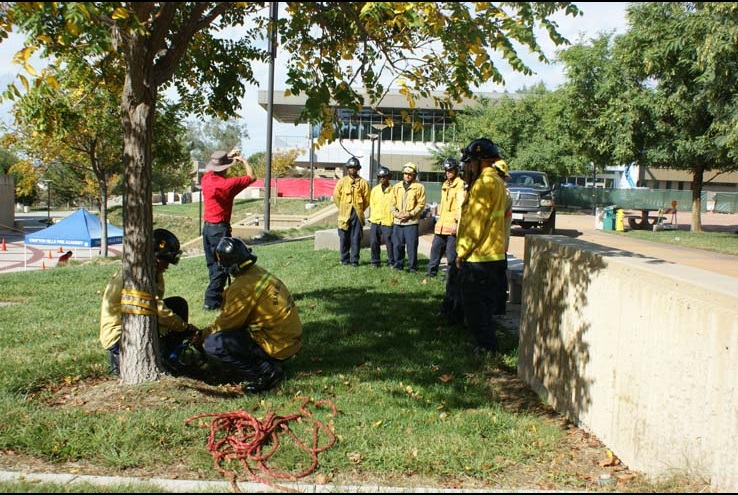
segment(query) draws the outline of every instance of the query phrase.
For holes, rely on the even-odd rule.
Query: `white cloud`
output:
[[[627,26],[625,16],[627,2],[580,2],[576,4],[584,14],[573,19],[569,16],[558,15],[553,18],[558,24],[559,32],[572,42],[589,39],[603,32],[623,33]],[[248,86],[242,102],[243,108],[240,112],[247,127],[250,139],[243,143],[241,149],[244,156],[267,149],[267,111],[258,104],[258,90],[268,90],[269,68],[267,64],[258,64],[255,69],[259,86]],[[538,62],[536,58],[526,53],[520,56],[536,73],[532,76],[525,76],[510,70],[506,63],[501,62],[500,68],[506,81],[505,86],[487,85],[480,89],[484,91],[514,91],[543,81],[547,88],[553,89],[563,82],[563,68],[557,64],[546,65]],[[10,62],[12,55],[18,51],[22,45],[20,38],[12,35],[0,44],[0,91],[4,91],[8,83],[13,81],[22,68]],[[297,126],[274,122],[272,132],[273,142],[288,141],[293,142],[302,138],[306,139],[307,131],[304,125]],[[286,69],[280,65],[279,55],[276,60],[274,83],[275,93],[285,91]],[[539,38],[547,57],[554,58],[556,50],[545,34],[541,33]],[[4,101],[0,107],[0,115],[5,123],[10,121],[9,113],[10,105]]]

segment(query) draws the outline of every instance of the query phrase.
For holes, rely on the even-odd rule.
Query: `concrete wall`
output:
[[[629,467],[657,479],[678,472],[709,479],[716,491],[738,491],[738,279],[608,248],[562,236],[526,236],[518,374],[556,410],[603,441]]]
[[[0,174],[0,228],[4,229],[15,228],[15,201],[14,180],[12,175]]]

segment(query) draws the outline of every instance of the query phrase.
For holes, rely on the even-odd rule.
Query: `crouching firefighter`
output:
[[[215,251],[216,262],[232,277],[232,283],[223,291],[223,302],[219,312],[212,324],[202,330],[199,338],[203,339],[203,347],[209,358],[217,362],[233,375],[234,380],[242,383],[244,393],[257,393],[271,389],[283,379],[284,373],[282,363],[296,354],[301,348],[302,325],[297,308],[289,291],[282,281],[260,266],[256,265],[257,257],[240,238],[224,237],[218,244]]]
[[[156,266],[156,301],[159,336],[159,348],[164,364],[170,365],[170,356],[179,346],[196,332],[197,328],[188,323],[189,309],[187,301],[179,296],[175,296],[164,298],[165,288],[164,274],[171,265],[178,265],[182,253],[178,238],[167,229],[155,229],[153,233],[153,249]],[[102,298],[99,337],[103,348],[107,350],[110,370],[113,375],[118,375],[120,371],[119,365],[121,346],[122,322],[121,305],[124,297],[129,301],[136,298],[136,294],[125,294],[123,287],[123,277],[122,270],[118,270],[113,275],[107,285]]]

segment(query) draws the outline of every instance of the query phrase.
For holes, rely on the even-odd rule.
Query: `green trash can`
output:
[[[616,206],[614,205],[603,208],[603,230],[608,231],[615,231],[615,212]]]

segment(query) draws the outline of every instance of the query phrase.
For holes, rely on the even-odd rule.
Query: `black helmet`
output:
[[[215,257],[220,267],[230,275],[234,275],[247,268],[256,262],[257,258],[252,251],[240,238],[228,237],[223,237],[217,245],[215,252]]]
[[[164,261],[174,265],[178,264],[181,253],[180,244],[178,239],[173,233],[166,229],[154,229],[153,235],[154,243],[154,253],[157,260]]]
[[[444,160],[443,164],[443,168],[444,172],[449,171],[458,171],[459,167],[458,163],[456,159],[452,157],[448,157]]]
[[[347,161],[345,166],[348,168],[354,168],[361,169],[361,166],[359,161],[356,157],[352,157]]]
[[[463,154],[470,159],[488,159],[501,158],[498,145],[486,138],[481,138],[473,141],[463,150]]]
[[[378,176],[376,177],[389,177],[391,174],[390,170],[386,167],[382,166],[380,166],[377,171],[376,175]]]

